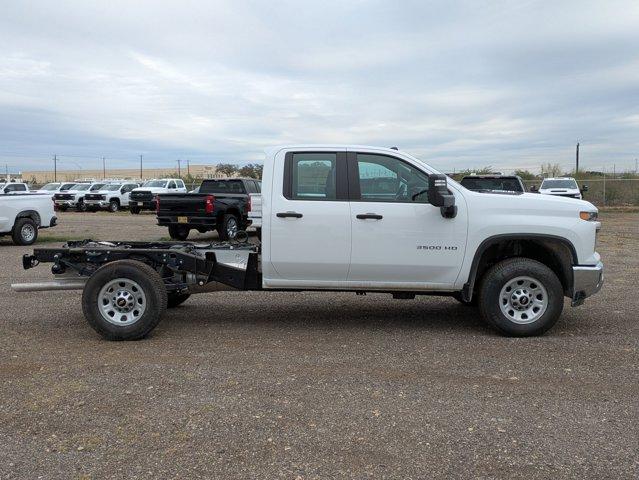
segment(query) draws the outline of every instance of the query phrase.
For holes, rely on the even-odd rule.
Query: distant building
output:
[[[57,170],[56,180],[65,182],[69,181],[93,179],[99,180],[103,178],[103,170],[97,170],[79,169],[69,170]],[[215,165],[190,165],[188,170],[191,176],[198,179],[224,178],[227,176],[216,172]],[[21,176],[23,180],[30,183],[42,184],[54,181],[54,173],[51,169],[44,171],[24,171]],[[106,169],[106,178],[111,179],[135,179],[140,180],[140,169],[130,168],[128,169]],[[178,173],[176,168],[172,167],[170,168],[143,168],[143,179],[161,178],[174,176]],[[181,172],[184,177],[187,173],[187,170],[185,166]]]

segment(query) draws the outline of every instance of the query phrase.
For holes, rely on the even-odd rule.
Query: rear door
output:
[[[270,221],[269,238],[262,239],[270,254],[270,261],[264,276],[266,286],[298,287],[311,286],[318,288],[342,285],[347,279],[350,260],[351,234],[350,209],[347,190],[346,155],[345,149],[320,149],[316,151],[288,151],[283,159],[276,157],[270,202],[270,212],[265,209],[263,221]]]
[[[430,205],[427,200],[428,174],[416,165],[392,155],[348,152],[348,174],[350,182],[352,237],[352,251],[348,281],[354,285],[396,288],[445,288],[453,285],[461,268],[466,240],[466,208],[457,198],[458,212],[456,219],[443,218],[439,209]]]

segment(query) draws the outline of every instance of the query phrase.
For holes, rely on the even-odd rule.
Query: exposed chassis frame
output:
[[[80,277],[89,277],[103,265],[117,260],[136,260],[150,265],[162,275],[168,292],[187,292],[190,284],[184,281],[175,282],[175,276],[190,274],[197,286],[217,282],[239,290],[260,290],[262,285],[261,273],[258,268],[259,254],[244,244],[232,245],[225,243],[202,246],[186,242],[95,242],[91,240],[68,242],[65,246],[56,248],[36,248],[32,255],[27,254],[23,256],[23,269],[30,269],[41,263],[53,263],[51,270],[54,275],[62,275],[70,269],[76,271]],[[236,268],[218,261],[215,252],[215,248],[228,250],[239,249],[244,251],[249,250],[246,269]]]

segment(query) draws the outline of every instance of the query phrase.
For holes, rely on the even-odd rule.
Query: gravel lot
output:
[[[9,283],[50,276],[46,266],[23,272],[20,257],[31,250],[0,242],[0,406],[0,478],[401,478],[638,478],[639,401],[638,348],[639,213],[604,213],[600,249],[606,265],[607,283],[601,293],[579,308],[566,307],[560,323],[543,338],[503,339],[482,325],[477,313],[451,299],[392,300],[389,295],[221,293],[196,296],[168,314],[147,340],[125,343],[103,341],[86,324],[81,313],[79,292],[11,294]],[[42,238],[157,239],[167,236],[166,229],[155,226],[153,215],[65,213],[58,227],[42,233]]]

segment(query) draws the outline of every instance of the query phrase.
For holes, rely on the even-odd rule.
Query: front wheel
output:
[[[185,225],[170,225],[168,228],[170,238],[176,240],[183,241],[187,239],[190,232],[190,228]]]
[[[543,334],[557,322],[563,310],[563,287],[555,273],[542,263],[528,258],[512,258],[500,262],[489,269],[483,278],[479,294],[479,307],[483,318],[496,329],[507,336],[525,337]]]
[[[117,212],[119,209],[120,205],[118,201],[114,199],[109,202],[109,205],[108,210],[113,213]]]
[[[139,214],[141,210],[140,209],[140,208],[136,206],[137,207],[131,206],[130,209],[130,213],[133,214]]]
[[[76,208],[76,210],[79,212],[85,212],[87,211],[87,207],[86,203],[82,200],[81,200],[77,203]]]
[[[167,307],[167,293],[163,280],[157,271],[142,262],[129,260],[113,261],[101,267],[90,277],[85,286],[82,297],[82,306],[86,320],[100,335],[109,340],[136,340],[144,337],[157,326]]]

